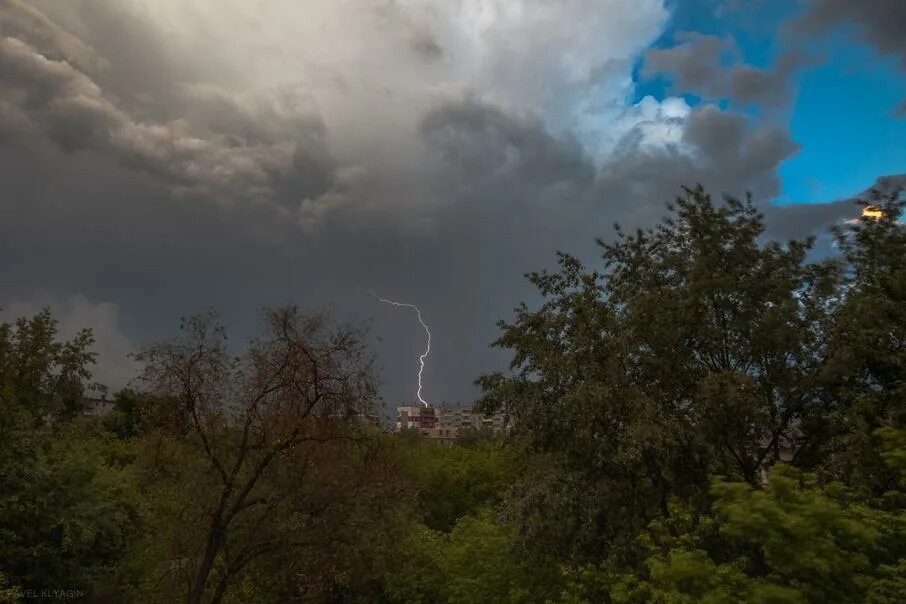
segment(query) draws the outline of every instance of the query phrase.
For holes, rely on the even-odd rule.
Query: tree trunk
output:
[[[226,590],[230,583],[229,581],[230,577],[229,574],[225,575],[218,584],[212,597],[210,604],[220,604],[225,594]]]
[[[215,524],[212,528],[201,564],[196,572],[191,590],[187,600],[187,604],[200,604],[202,603],[208,579],[220,548],[221,540],[222,528]]]

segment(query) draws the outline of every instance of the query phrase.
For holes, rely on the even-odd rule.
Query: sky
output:
[[[750,194],[765,214],[768,236],[784,240],[816,233],[829,252],[828,227],[858,213],[851,200],[874,186],[890,189],[906,184],[906,5],[902,0],[293,0],[0,0],[0,320],[51,307],[65,336],[86,325],[97,335],[97,379],[117,389],[136,372],[127,353],[177,332],[180,318],[216,307],[238,350],[260,325],[262,308],[290,303],[370,325],[369,339],[380,369],[381,393],[388,405],[413,402],[424,333],[412,310],[379,303],[372,294],[419,306],[432,332],[432,351],[425,364],[423,397],[432,402],[469,402],[478,394],[474,381],[482,373],[506,367],[508,354],[488,347],[517,304],[539,302],[523,274],[553,267],[558,249],[596,263],[595,239],[611,237],[614,221],[628,228],[653,226],[682,185],[704,184],[715,196]]]

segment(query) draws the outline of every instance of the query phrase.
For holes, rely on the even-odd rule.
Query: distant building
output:
[[[441,427],[460,430],[461,429],[477,429],[481,427],[481,417],[474,413],[471,406],[461,405],[443,405],[438,408],[439,422]]]
[[[419,405],[415,406],[402,406],[397,408],[396,430],[409,429],[429,430],[436,427],[438,418],[437,417],[436,408]]]
[[[798,428],[794,428],[791,433],[780,435],[777,439],[772,451],[773,455],[767,456],[764,462],[758,469],[759,481],[763,484],[768,484],[768,472],[771,466],[777,463],[783,463],[787,464],[793,461],[801,443],[802,433]],[[765,446],[769,445],[769,440],[765,439],[761,445]]]
[[[100,398],[85,398],[83,401],[83,413],[87,415],[98,416],[103,416],[108,414],[114,410],[115,402],[104,397]]]
[[[458,439],[465,431],[486,429],[496,432],[506,431],[512,427],[513,423],[510,417],[505,414],[493,414],[487,416],[475,411],[471,405],[459,405],[443,404],[438,406],[426,407],[421,405],[417,406],[401,406],[397,408],[396,430],[411,429],[417,429],[426,438],[451,441]]]
[[[513,419],[506,413],[496,413],[488,415],[478,412],[470,405],[442,405],[438,407],[439,426],[443,428],[452,428],[461,430],[470,429],[488,429],[496,432],[510,430],[513,426]]]

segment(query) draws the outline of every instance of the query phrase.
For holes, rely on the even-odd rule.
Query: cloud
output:
[[[815,0],[809,11],[798,20],[797,26],[808,33],[822,33],[830,29],[844,25],[855,25],[859,37],[876,48],[881,53],[897,55],[900,60],[902,69],[906,69],[906,38],[903,34],[906,29],[906,5],[900,0],[874,0],[870,2],[863,2],[851,0]]]
[[[353,208],[361,210],[373,192],[369,190],[368,175],[365,168],[353,166],[340,170],[336,176],[334,186],[328,191],[314,198],[308,197],[304,198],[298,210],[298,224],[305,231],[309,233],[317,232],[325,220],[326,216],[349,210]]]
[[[722,75],[721,59],[733,49],[732,43],[718,36],[687,32],[678,35],[679,43],[672,47],[661,49],[657,48],[649,50],[645,53],[645,70],[647,74],[668,73],[676,79],[676,85],[683,90],[711,88],[715,79]]]
[[[794,28],[808,35],[817,35],[845,26],[854,29],[859,38],[872,46],[879,52],[897,57],[900,64],[900,69],[906,71],[906,4],[900,0],[876,0],[869,2],[863,2],[852,0],[814,0],[811,9],[793,23]],[[895,110],[893,115],[902,115],[906,106],[906,98]]]
[[[777,169],[781,162],[795,153],[798,148],[786,130],[772,125],[754,125],[745,115],[722,110],[713,105],[699,105],[682,117],[668,118],[679,134],[675,142],[661,147],[644,144],[646,123],[630,131],[618,147],[620,151],[600,168],[595,196],[624,206],[633,225],[653,222],[663,215],[663,203],[675,197],[681,185],[704,184],[714,195],[729,194],[740,197],[750,191],[758,203],[765,207],[781,191]]]
[[[731,65],[738,57],[738,51],[732,41],[721,37],[690,32],[678,34],[678,43],[668,48],[651,49],[646,52],[643,73],[649,77],[664,74],[672,79],[674,89],[679,92],[691,92],[711,100],[728,99],[739,105],[765,105],[771,107],[785,106],[790,100],[790,79],[794,71],[804,64],[804,57],[795,51],[783,54],[772,68],[766,69],[744,64]]]
[[[87,149],[105,152],[130,167],[153,174],[170,184],[176,192],[201,195],[220,200],[268,201],[275,199],[282,180],[288,177],[301,156],[323,157],[323,127],[315,120],[280,114],[280,107],[267,107],[257,111],[224,94],[194,95],[197,104],[205,103],[213,111],[205,113],[205,118],[194,123],[182,119],[164,123],[138,122],[109,99],[91,78],[66,61],[49,59],[28,43],[12,37],[2,37],[0,41],[0,65],[4,86],[0,99],[3,108],[1,128],[24,135],[42,134],[69,152]],[[271,123],[271,133],[259,128],[255,133],[211,129],[219,116],[220,124],[254,120]],[[276,134],[278,128],[283,136],[253,136],[257,134]]]
[[[903,174],[889,175],[879,177],[869,191],[873,189],[878,191],[883,194],[886,193],[901,192],[906,191],[906,173]],[[864,197],[868,191],[866,191],[860,195]]]
[[[503,182],[510,186],[515,184],[541,193],[548,188],[567,185],[581,188],[587,186],[593,179],[594,169],[578,142],[572,137],[555,138],[539,120],[514,116],[497,107],[471,99],[444,102],[431,109],[422,119],[419,128],[420,133],[433,152],[438,154],[446,164],[455,170],[460,181],[470,187],[490,186]]]
[[[666,27],[669,14],[661,0],[565,0],[556,4],[531,0],[310,0],[303,11],[291,0],[223,4],[218,0],[36,0],[27,6],[7,0],[0,15],[0,172],[0,296],[29,301],[40,290],[71,315],[106,326],[128,325],[130,342],[151,341],[173,332],[179,318],[215,304],[239,343],[257,328],[259,307],[294,301],[307,308],[330,308],[339,318],[374,317],[387,400],[393,404],[413,395],[413,362],[424,340],[409,316],[377,306],[367,290],[419,304],[437,339],[425,376],[427,398],[465,400],[474,395],[473,377],[504,362],[499,352],[488,349],[496,321],[533,293],[521,275],[551,265],[557,248],[595,260],[594,237],[607,236],[614,220],[628,227],[650,225],[684,184],[705,183],[715,194],[752,192],[782,227],[785,209],[770,210],[768,202],[781,188],[776,168],[797,149],[786,129],[709,101],[692,108],[680,97],[634,99],[633,64]],[[696,86],[720,79],[722,91],[744,100],[765,93],[758,73],[711,71],[705,79],[687,75]],[[795,225],[804,230],[822,228],[830,216],[800,208]],[[72,292],[82,292],[80,312],[66,310]]]
[[[832,235],[826,230],[831,226],[857,222],[862,209],[857,202],[870,200],[875,192],[886,194],[897,192],[906,192],[906,174],[879,176],[871,186],[853,197],[831,201],[826,203],[793,205],[766,208],[766,225],[769,233],[776,238],[784,239],[801,239],[811,235],[818,235],[818,251],[827,254],[833,253],[831,249],[834,244]],[[815,225],[822,225],[825,229],[816,229]]]
[[[71,34],[51,20],[37,9],[21,0],[5,0],[0,6],[0,34],[21,39],[30,37],[35,39],[45,48],[50,58],[69,61],[84,67],[107,67],[106,63],[95,55],[94,51],[75,36]]]
[[[314,220],[370,220],[374,203],[348,204],[350,174],[355,173],[359,190],[379,191],[417,226],[427,221],[424,205],[438,200],[423,193],[417,166],[422,160],[422,141],[416,134],[422,116],[440,100],[473,93],[480,100],[541,119],[558,133],[581,122],[586,128],[608,129],[607,107],[620,103],[626,92],[626,78],[606,77],[608,64],[628,63],[660,31],[668,16],[662,0],[568,0],[556,6],[523,0],[473,0],[410,2],[313,0],[302,15],[296,2],[281,0],[263,5],[238,3],[227,10],[214,0],[176,0],[115,2],[76,0],[64,4],[35,0],[32,20],[80,42],[82,53],[104,61],[103,69],[89,61],[71,62],[60,55],[34,27],[13,29],[7,36],[6,94],[0,115],[6,130],[38,132],[71,152],[90,147],[165,181],[179,194],[231,203],[274,202],[275,209],[285,208],[287,218],[314,228]],[[411,194],[402,194],[390,181],[406,181]],[[381,119],[368,119],[378,105]]]

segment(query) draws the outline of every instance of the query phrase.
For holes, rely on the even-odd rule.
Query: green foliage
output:
[[[130,389],[123,389],[114,394],[114,409],[103,420],[104,428],[123,439],[133,438],[143,431],[143,404],[146,404],[146,397]]]
[[[903,572],[906,559],[906,514],[901,510],[891,511],[874,509],[856,500],[852,491],[838,484],[819,486],[814,476],[780,464],[771,470],[765,488],[756,488],[746,483],[714,481],[712,488],[714,517],[693,521],[679,509],[671,521],[657,520],[638,539],[638,547],[645,552],[644,572],[617,572],[608,567],[585,566],[575,571],[563,597],[566,602],[581,602],[607,598],[613,602],[827,602],[894,602],[906,595]]]
[[[834,404],[828,425],[833,437],[823,454],[822,469],[828,475],[858,487],[877,497],[894,487],[896,476],[882,460],[878,440],[871,438],[877,429],[887,427],[906,429],[906,322],[906,228],[900,220],[906,203],[896,192],[886,196],[875,196],[872,202],[883,211],[881,220],[864,219],[844,231],[837,231],[837,241],[848,267],[844,299],[828,331],[832,352],[825,366],[825,379],[829,396]]]
[[[384,580],[390,602],[430,603],[443,602],[452,604],[509,602],[514,603],[542,602],[557,595],[560,585],[558,566],[550,559],[528,561],[513,546],[514,527],[501,522],[490,509],[483,509],[472,515],[462,517],[451,531],[445,534],[418,524],[400,549],[405,552],[404,561],[388,568],[388,573]]]
[[[533,273],[529,278],[546,300],[536,312],[520,306],[513,324],[501,324],[503,334],[495,345],[513,350],[512,375],[494,374],[481,378],[486,409],[507,408],[533,449],[557,455],[566,486],[547,496],[557,500],[572,492],[576,499],[559,507],[532,505],[542,514],[523,514],[543,524],[560,523],[569,507],[587,509],[586,520],[573,531],[559,530],[561,542],[537,544],[581,556],[599,556],[658,516],[667,514],[670,497],[679,496],[701,509],[707,502],[708,476],[714,474],[755,484],[787,445],[799,449],[795,441],[810,442],[811,417],[822,410],[820,378],[825,349],[821,334],[837,292],[838,272],[832,263],[810,263],[805,260],[812,242],[762,243],[763,220],[751,203],[730,199],[718,208],[701,188],[686,190],[671,217],[656,228],[628,236],[618,229],[616,242],[603,245],[604,268],[589,272],[577,259],[561,253],[558,273]],[[543,518],[545,506],[554,518]]]
[[[427,527],[444,532],[449,532],[461,517],[476,513],[481,507],[498,505],[509,486],[519,474],[521,465],[515,448],[493,440],[478,440],[468,446],[446,446],[427,441],[415,440],[407,453],[407,471],[414,483],[418,496],[418,508]]]
[[[901,481],[906,479],[906,430],[899,430],[889,427],[877,430],[876,435],[881,443],[881,456],[888,467],[897,473]]]
[[[543,602],[547,595],[555,595],[557,586],[556,568],[550,561],[524,560],[518,551],[512,549],[514,528],[496,520],[491,510],[484,510],[477,515],[462,518],[447,537],[439,564],[445,580],[446,601],[451,603],[506,602],[516,603],[533,602]]]
[[[0,403],[7,406],[18,405],[28,410],[37,423],[52,418],[70,419],[81,411],[85,391],[91,376],[89,368],[95,361],[95,355],[88,349],[95,341],[89,329],[83,329],[70,341],[58,341],[58,324],[47,308],[30,318],[21,318],[13,323],[0,323]]]
[[[137,502],[127,472],[107,464],[102,443],[86,434],[79,425],[34,428],[30,421],[19,421],[17,426],[8,409],[4,415],[3,437],[0,441],[0,516],[0,569],[16,587],[36,589],[69,588],[90,591],[112,579],[116,570],[115,566],[127,547],[137,518]]]
[[[57,341],[57,323],[46,309],[34,317],[0,325],[0,505],[0,572],[8,589],[79,589],[88,593],[114,579],[117,563],[130,543],[137,514],[137,502],[127,471],[110,459],[108,447],[89,419],[77,417],[90,377],[89,366],[95,359],[88,349],[93,340],[87,329],[68,342]]]
[[[716,498],[714,509],[723,520],[722,533],[728,537],[749,544],[757,555],[753,562],[763,567],[760,573],[771,583],[797,589],[807,602],[862,602],[874,579],[877,566],[893,562],[895,566],[901,557],[906,556],[906,517],[900,512],[893,513],[870,508],[853,500],[852,493],[841,485],[835,484],[819,487],[813,477],[786,466],[776,466],[770,473],[768,485],[761,491],[745,485],[717,483],[712,490]]]
[[[389,549],[383,576],[380,579],[386,592],[387,601],[397,603],[427,604],[444,601],[445,579],[440,564],[445,538],[443,534],[418,523],[412,525],[400,543],[400,547]],[[397,556],[405,552],[402,558]]]
[[[901,560],[895,565],[882,564],[875,571],[875,578],[868,590],[866,600],[866,604],[896,604],[902,602],[906,596],[906,560]]]
[[[356,602],[541,602],[558,594],[560,582],[558,566],[550,557],[528,558],[515,541],[515,529],[499,513],[507,488],[522,469],[519,450],[507,443],[487,438],[474,439],[463,445],[448,446],[408,435],[392,438],[398,447],[401,474],[396,478],[406,486],[407,495],[384,504],[390,506],[381,523],[362,530],[349,545],[349,558],[354,563],[344,565],[331,601]]]
[[[208,481],[199,481],[197,477],[206,475],[207,462],[188,442],[170,437],[160,432],[154,432],[134,439],[128,444],[134,458],[129,466],[136,488],[141,492],[140,509],[142,531],[135,536],[124,554],[120,567],[126,599],[137,602],[155,601],[159,599],[184,599],[187,586],[187,575],[191,558],[198,553],[192,546],[203,538],[205,514],[210,505],[211,492],[215,484],[211,475]]]

